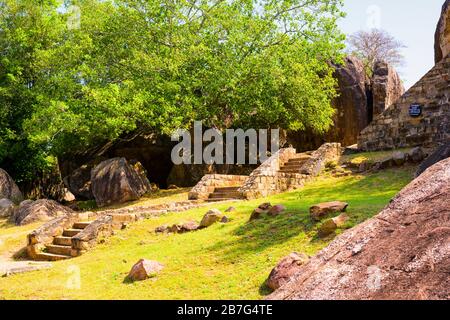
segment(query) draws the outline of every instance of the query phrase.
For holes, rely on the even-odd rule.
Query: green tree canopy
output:
[[[278,127],[297,130],[311,129],[318,132],[326,131],[332,122],[333,109],[329,103],[335,94],[335,82],[329,62],[339,60],[344,38],[337,28],[336,21],[343,16],[341,0],[105,0],[58,1],[54,0],[0,0],[0,125],[0,161],[17,156],[17,149],[27,150],[28,158],[43,159],[48,155],[58,156],[83,150],[102,142],[115,140],[123,134],[139,129],[168,133],[177,128],[188,128],[194,120],[202,120],[208,125],[222,129],[232,126],[261,128]]]

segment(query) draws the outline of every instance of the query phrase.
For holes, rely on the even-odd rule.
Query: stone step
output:
[[[290,172],[278,172],[283,175],[280,177],[289,178],[299,178],[301,174],[302,176],[303,174],[299,172],[292,173]]]
[[[219,187],[215,188],[214,192],[236,192],[240,187],[241,186],[236,186],[234,187]]]
[[[57,261],[61,260],[70,259],[71,257],[71,256],[55,254],[47,253],[39,253],[36,258],[36,260],[43,261]]]
[[[294,159],[289,159],[287,163],[303,163],[307,161],[308,161],[308,159],[298,158],[292,158]]]
[[[209,195],[210,200],[211,199],[216,198],[238,198],[241,196],[239,192],[215,192]]]
[[[92,223],[90,222],[78,222],[74,223],[74,224],[72,228],[75,229],[84,229]]]
[[[290,164],[292,165],[286,165],[280,168],[283,169],[299,169],[303,167],[302,165],[294,164],[296,165]]]
[[[71,246],[71,237],[58,236],[53,238],[53,244],[58,245]]]
[[[306,153],[300,153],[302,154],[297,154],[290,159],[291,160],[307,160],[311,158],[311,155]]]
[[[66,229],[65,231],[64,229],[63,236],[66,237],[73,237],[82,231],[84,230],[81,229]]]
[[[46,248],[47,253],[55,254],[58,255],[62,255],[71,256],[71,252],[72,250],[71,246],[53,245],[47,245]]]
[[[284,165],[286,167],[295,167],[299,166],[299,167],[303,165],[305,162],[306,161],[303,161],[299,162],[289,162]]]
[[[283,169],[299,169],[303,167],[303,165],[284,165],[286,166],[282,166],[280,169],[280,170]]]
[[[301,173],[300,170],[302,168],[298,167],[300,168],[286,168],[284,167],[278,171],[281,173]]]
[[[225,201],[238,200],[234,198],[210,198],[212,199],[207,199],[206,202],[218,202]]]

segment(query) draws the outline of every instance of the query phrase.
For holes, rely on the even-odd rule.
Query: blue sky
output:
[[[347,12],[347,17],[340,22],[341,29],[344,33],[349,34],[362,29],[367,30],[374,25],[380,27],[388,32],[408,47],[403,50],[406,59],[406,65],[400,69],[400,73],[407,89],[415,83],[429,70],[434,66],[434,35],[441,11],[444,0],[344,0],[345,4],[344,11]]]

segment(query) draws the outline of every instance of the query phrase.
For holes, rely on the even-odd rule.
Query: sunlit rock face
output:
[[[450,53],[450,0],[446,0],[443,6],[442,11],[441,17],[438,23],[436,32],[435,37],[435,62],[438,63]]]

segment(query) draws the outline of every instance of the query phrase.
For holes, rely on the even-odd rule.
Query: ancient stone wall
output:
[[[245,199],[253,199],[267,196],[276,193],[281,187],[278,182],[278,172],[283,164],[285,163],[296,154],[296,150],[293,148],[283,148],[269,158],[255,170],[251,174],[239,191]]]
[[[243,186],[239,191],[245,199],[255,199],[299,188],[303,186],[305,182],[318,175],[329,161],[337,160],[341,153],[341,145],[338,143],[328,143],[321,146],[318,150],[314,151],[311,157],[303,166],[298,174],[284,173],[279,172],[281,166],[296,155],[296,150],[292,148],[281,149],[253,172]]]
[[[188,196],[189,200],[204,200],[208,199],[209,195],[214,192],[215,188],[224,187],[238,187],[243,185],[246,180],[247,180],[248,176],[228,175],[213,174],[211,175],[205,175],[190,192]]]
[[[333,161],[337,161],[342,154],[341,145],[340,143],[325,143],[318,149],[312,153],[311,157],[303,166],[300,173],[312,176],[317,176],[325,167],[327,163]]]
[[[450,107],[449,103],[450,93],[450,56],[442,60],[417,83],[410,89],[393,105],[384,112],[375,118],[373,122],[365,129],[361,133],[358,139],[358,145],[360,149],[368,151],[420,146],[428,148],[433,148],[449,140],[450,138]],[[420,105],[422,110],[421,114],[417,116],[410,115],[410,107],[415,104]]]
[[[27,252],[28,256],[32,259],[36,259],[39,253],[44,249],[47,244],[52,244],[54,237],[62,235],[64,230],[70,228],[75,222],[80,221],[86,221],[97,218],[98,214],[97,213],[89,212],[82,213],[74,212],[69,214],[56,218],[46,223],[37,229],[28,234],[27,239]]]

